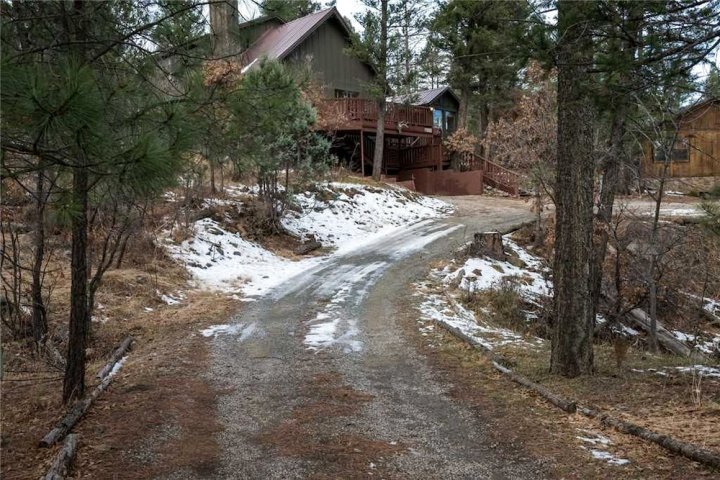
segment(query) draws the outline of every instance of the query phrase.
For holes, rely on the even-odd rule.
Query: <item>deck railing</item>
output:
[[[404,128],[433,128],[433,117],[432,110],[428,107],[416,106],[394,103],[386,103],[385,126],[391,128],[396,128],[400,130]],[[336,99],[324,99],[325,105],[330,105],[335,114],[352,122],[372,123],[377,121],[377,105],[374,100],[358,98],[338,98]]]
[[[463,156],[463,160],[470,170],[483,170],[484,174],[484,182],[491,187],[498,189],[515,196],[519,195],[520,191],[520,174],[512,170],[506,168],[494,162],[485,159],[473,153],[471,153]]]

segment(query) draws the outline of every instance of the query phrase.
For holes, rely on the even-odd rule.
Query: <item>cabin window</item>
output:
[[[456,117],[454,112],[446,112],[446,131],[449,132],[453,132],[456,128]]]
[[[443,111],[436,108],[433,112],[433,123],[434,127],[439,128],[443,128]]]
[[[335,98],[354,98],[359,97],[359,92],[345,90],[339,89],[335,89],[334,94],[335,92]]]
[[[678,139],[669,155],[669,162],[680,163],[689,162],[689,153],[690,147],[688,139]],[[653,143],[653,158],[656,163],[664,163],[668,161],[666,149],[659,142]]]

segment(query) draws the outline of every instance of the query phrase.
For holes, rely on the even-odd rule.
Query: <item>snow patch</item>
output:
[[[584,443],[590,445],[590,447],[581,446],[584,449],[589,450],[593,458],[605,461],[612,465],[624,465],[630,463],[630,461],[626,459],[618,457],[605,449],[593,448],[596,447],[602,447],[606,448],[614,443],[608,438],[598,433],[582,429],[577,429],[584,435],[575,437]]]
[[[123,366],[126,361],[128,357],[128,355],[124,356],[117,362],[115,364],[109,373],[107,374],[106,379],[111,378],[117,374]]]
[[[593,457],[600,460],[603,460],[612,465],[623,465],[631,463],[626,459],[617,457],[609,452],[602,450],[591,449],[590,451]]]
[[[513,344],[531,348],[543,343],[542,339],[535,337],[526,338],[508,329],[492,326],[486,323],[478,321],[473,313],[460,305],[453,306],[439,294],[430,294],[420,306],[421,320],[430,320],[447,325],[460,331],[488,350],[493,350],[504,345]],[[426,334],[432,330],[423,324],[420,331]]]
[[[505,280],[510,280],[516,285],[521,295],[531,300],[540,296],[550,296],[552,289],[552,282],[546,278],[550,269],[544,265],[542,260],[528,252],[507,235],[502,238],[506,248],[515,254],[524,267],[517,266],[509,261],[501,261],[485,257],[467,259],[461,267],[455,269],[449,268],[440,272],[443,283],[448,284],[459,282],[458,288],[468,291],[481,291],[495,288]]]
[[[188,270],[200,281],[201,285],[208,288],[229,291],[239,290],[247,295],[262,295],[288,278],[301,272],[318,263],[319,259],[307,259],[295,262],[275,255],[257,244],[244,239],[238,234],[225,230],[214,220],[207,218],[195,222],[195,233],[192,238],[186,240],[179,245],[167,243],[167,248],[176,259],[184,262]]]
[[[446,216],[452,211],[452,207],[446,202],[412,193],[399,189],[384,189],[355,184],[339,183],[330,183],[326,185],[316,185],[317,191],[297,194],[293,198],[301,212],[289,211],[282,224],[291,232],[302,237],[314,236],[319,242],[326,246],[341,247],[358,238],[367,239],[368,235],[376,236],[388,233],[398,228],[429,218],[440,218]]]
[[[238,341],[242,342],[248,339],[258,330],[258,326],[256,322],[251,323],[246,325],[241,323],[235,324],[229,324],[215,325],[199,331],[205,337],[212,337],[214,338],[220,335],[238,336]]]
[[[453,208],[444,202],[395,188],[384,189],[353,184],[330,183],[316,186],[315,191],[297,194],[293,198],[301,212],[289,210],[282,222],[288,231],[302,237],[313,236],[325,246],[337,247],[336,255],[347,254],[396,232],[403,232],[408,225],[420,223],[424,220],[447,216]],[[170,240],[170,232],[165,232],[166,247],[172,256],[183,263],[204,288],[241,293],[247,296],[263,296],[290,278],[309,271],[325,262],[328,257],[317,257],[294,261],[276,255],[261,246],[225,229],[219,222],[206,217],[194,223],[192,237],[177,245]],[[238,209],[242,205],[237,195],[254,195],[257,188],[231,187],[227,189],[230,199],[210,199],[206,201],[207,206],[222,205],[235,205]],[[452,229],[419,238],[402,246],[395,254],[401,256],[417,250],[440,237],[451,233]],[[169,305],[178,298],[160,297]]]
[[[675,367],[675,369],[682,373],[690,374],[712,378],[720,378],[720,368],[703,365],[692,365],[694,366],[679,367]]]

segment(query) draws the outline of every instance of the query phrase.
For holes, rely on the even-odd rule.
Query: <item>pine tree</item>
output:
[[[354,38],[352,50],[356,56],[374,67],[376,74],[374,83],[368,86],[369,93],[375,100],[377,116],[372,176],[376,181],[381,179],[385,135],[384,134],[386,109],[386,99],[391,94],[390,83],[390,74],[388,66],[388,54],[395,49],[397,44],[397,37],[390,34],[391,24],[389,0],[364,0],[367,10],[363,15],[359,15],[357,19],[363,27],[362,35]]]
[[[528,2],[521,0],[501,1],[491,0],[483,2],[471,0],[451,0],[440,6],[432,22],[433,42],[450,56],[450,69],[448,78],[452,86],[459,92],[461,101],[458,122],[458,127],[466,127],[470,119],[469,111],[471,103],[477,106],[478,116],[478,131],[481,135],[488,126],[493,109],[505,104],[512,89],[519,80],[519,71],[527,63],[528,50],[524,45],[523,39],[527,32],[527,20],[531,12]]]
[[[318,11],[321,9],[321,3],[313,0],[262,0],[259,5],[261,13],[265,15],[277,16],[286,21],[291,21]]]
[[[68,218],[72,233],[69,338],[63,397],[66,402],[83,394],[85,387],[85,346],[89,329],[92,298],[112,257],[104,254],[94,258],[88,235],[91,223],[90,211],[104,210],[108,198],[114,198],[113,206],[99,216],[120,214],[145,198],[152,198],[174,182],[190,130],[182,104],[161,94],[151,83],[154,61],[142,46],[128,47],[133,32],[146,31],[155,25],[138,6],[125,2],[75,2],[70,10],[61,2],[37,2],[37,21],[44,21],[42,28],[52,29],[48,35],[35,37],[33,48],[44,53],[33,59],[32,49],[4,56],[2,75],[3,131],[2,146],[5,153],[41,158],[50,166],[61,170],[59,202],[54,206],[61,217]],[[3,38],[5,47],[13,44],[13,39]]]
[[[593,345],[594,311],[589,289],[590,285],[589,270],[592,241],[593,177],[587,173],[593,171],[593,129],[594,109],[589,90],[589,66],[592,62],[593,48],[590,17],[585,4],[568,0],[559,0],[558,5],[558,28],[562,33],[557,48],[558,80],[558,127],[555,201],[556,206],[555,257],[553,262],[554,282],[554,307],[551,360],[551,372],[570,377],[593,373]]]
[[[715,99],[720,98],[720,68],[713,66],[707,76],[704,82],[702,92],[704,98],[709,99]]]

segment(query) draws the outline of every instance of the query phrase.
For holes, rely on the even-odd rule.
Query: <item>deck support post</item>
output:
[[[365,170],[364,153],[364,134],[362,128],[360,131],[360,151],[361,169],[362,175],[364,178],[365,174]]]

